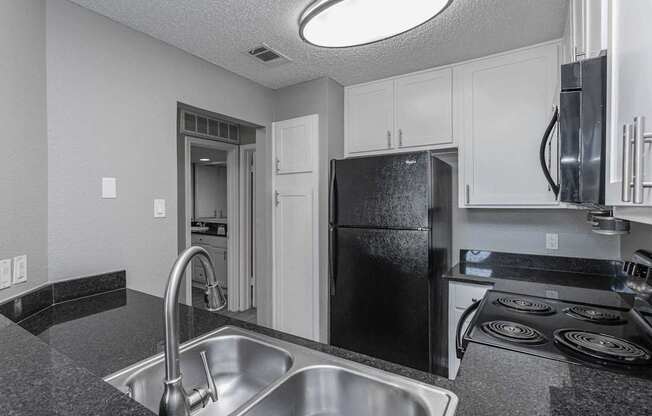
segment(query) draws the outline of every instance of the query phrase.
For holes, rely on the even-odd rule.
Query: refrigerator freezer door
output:
[[[426,152],[339,160],[333,161],[331,168],[330,220],[332,225],[377,228],[416,229],[424,229],[429,227],[428,211],[430,203],[431,177],[430,172],[430,155]]]
[[[368,229],[337,228],[334,240],[337,256],[331,289],[331,344],[425,371],[429,370],[429,277],[429,231]]]

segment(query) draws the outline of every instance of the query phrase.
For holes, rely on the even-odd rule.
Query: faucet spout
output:
[[[179,329],[178,298],[181,284],[186,269],[193,258],[197,255],[205,272],[207,289],[209,300],[209,310],[214,311],[223,309],[226,305],[226,300],[218,284],[214,271],[214,267],[207,251],[203,247],[193,246],[183,251],[175,262],[170,273],[164,299],[165,341],[165,368],[166,374],[164,382],[164,392],[160,405],[159,416],[189,416],[191,408],[197,403],[191,403],[190,396],[183,387],[179,361]]]

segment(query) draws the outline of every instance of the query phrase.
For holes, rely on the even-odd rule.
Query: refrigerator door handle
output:
[[[337,207],[336,200],[335,179],[336,165],[336,160],[332,159],[330,163],[329,193],[329,223],[334,224],[336,220],[336,211]]]
[[[336,286],[336,271],[335,269],[337,262],[335,257],[337,252],[336,243],[336,229],[333,227],[329,227],[329,246],[328,244],[329,251],[329,262],[328,264],[329,270],[330,292],[331,296],[335,294]]]
[[[465,347],[463,344],[463,336],[465,335],[465,331],[463,331],[463,327],[465,322],[471,313],[473,313],[479,306],[482,300],[476,300],[465,310],[460,318],[457,325],[456,336],[456,355],[458,359],[462,359],[463,355],[465,351]],[[466,330],[470,329],[470,327]]]

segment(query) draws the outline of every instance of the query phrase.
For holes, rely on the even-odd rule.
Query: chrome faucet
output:
[[[201,247],[193,246],[182,252],[175,262],[170,273],[164,299],[165,343],[165,369],[164,392],[160,403],[159,416],[189,416],[192,409],[199,404],[205,406],[209,398],[213,401],[218,401],[218,393],[208,363],[205,352],[200,353],[208,384],[208,389],[200,388],[195,388],[192,393],[187,393],[182,384],[182,375],[180,370],[178,297],[181,283],[187,267],[193,257],[198,256],[204,270],[206,278],[208,306],[208,311],[217,311],[223,309],[226,305],[226,300],[219,285],[214,272],[214,267],[207,251]]]

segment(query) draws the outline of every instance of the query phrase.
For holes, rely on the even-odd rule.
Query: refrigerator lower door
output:
[[[430,300],[429,263],[429,231],[372,229],[338,228],[334,238],[335,249],[337,253],[331,287],[330,312],[331,344],[340,347],[425,371],[430,370],[429,339],[429,304]]]

